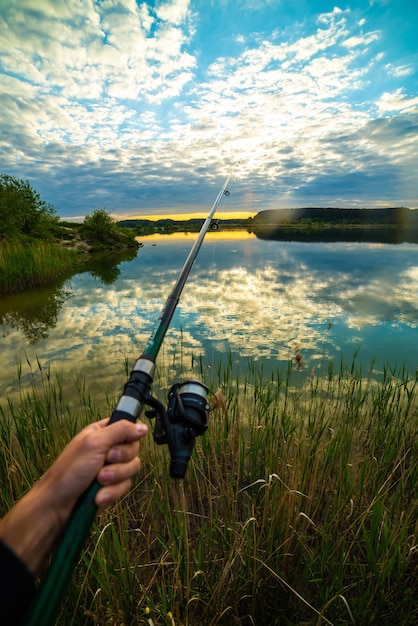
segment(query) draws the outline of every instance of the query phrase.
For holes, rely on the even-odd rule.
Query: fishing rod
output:
[[[170,463],[170,477],[179,479],[184,477],[196,437],[203,434],[208,426],[209,405],[207,403],[208,388],[199,381],[191,380],[173,385],[168,394],[168,406],[167,410],[150,392],[155,370],[155,362],[186,282],[216,210],[224,195],[229,195],[228,186],[233,169],[226,179],[193,245],[142,354],[137,360],[110,419],[109,425],[124,418],[135,423],[146,404],[152,408],[145,414],[152,419],[155,418],[154,439],[158,445],[168,444],[171,458]],[[24,622],[24,626],[53,626],[67,587],[89,534],[97,512],[95,497],[101,485],[95,480],[78,501],[66,527],[60,544]]]

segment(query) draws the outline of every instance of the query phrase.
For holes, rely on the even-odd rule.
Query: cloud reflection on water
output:
[[[416,245],[308,244],[257,240],[246,235],[245,240],[212,238],[204,244],[188,281],[159,357],[159,362],[174,366],[182,359],[187,368],[193,357],[202,354],[205,365],[213,365],[226,352],[271,364],[279,361],[285,363],[293,357],[294,341],[300,344],[306,369],[341,353],[349,360],[355,347],[361,344],[366,358],[376,356],[383,360],[397,354],[407,359],[410,368],[417,367],[413,353],[418,315]],[[156,247],[146,244],[134,261],[121,265],[119,277],[113,285],[105,285],[87,272],[71,280],[71,297],[63,302],[56,325],[35,345],[28,345],[19,331],[9,327],[1,341],[3,376],[0,383],[2,396],[13,390],[17,362],[39,358],[41,363],[52,366],[69,378],[83,377],[94,386],[117,393],[124,381],[124,361],[127,356],[131,365],[143,350],[192,243],[179,239],[160,241]]]

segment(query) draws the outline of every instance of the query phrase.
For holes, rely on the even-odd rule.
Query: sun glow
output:
[[[181,221],[193,219],[206,219],[208,212],[196,212],[192,213],[188,213],[182,214],[176,213],[158,214],[160,215],[153,214],[133,215],[125,216],[123,219],[144,219],[152,221],[156,221],[166,219],[171,219],[177,221]],[[240,219],[238,220],[246,219],[250,217],[254,217],[255,213],[247,211],[237,212],[220,211],[222,212],[215,214],[215,219]],[[119,215],[117,219],[121,219]]]
[[[180,241],[182,240],[191,242],[198,238],[199,232],[176,232],[167,234],[161,233],[157,233],[136,237],[136,240],[141,243],[155,243],[159,241]],[[243,229],[241,230],[230,230],[208,231],[205,236],[205,240],[217,241],[224,240],[235,240],[239,241],[254,238],[255,235]]]

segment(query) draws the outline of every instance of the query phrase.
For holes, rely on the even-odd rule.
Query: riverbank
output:
[[[293,386],[294,369],[278,370],[267,380],[256,366],[235,375],[228,364],[208,372],[196,363],[196,371],[184,373],[203,379],[218,398],[211,413],[208,433],[199,438],[184,481],[172,481],[168,476],[168,452],[149,437],[141,443],[142,470],[128,498],[98,519],[71,583],[59,621],[62,626],[87,623],[94,615],[94,623],[157,624],[282,624],[286,626],[324,624],[412,625],[417,621],[416,582],[418,576],[417,543],[418,422],[418,383],[394,367],[387,370],[380,384],[361,376],[353,363],[336,371],[329,367],[326,377],[307,376],[303,388]],[[80,379],[74,392],[80,396],[80,410],[68,409],[58,378],[47,368],[37,386],[22,390],[22,404],[12,409],[11,419],[1,418],[0,494],[2,515],[44,470],[74,433],[85,424],[100,417]],[[153,392],[166,402],[157,378]]]
[[[82,226],[78,224],[69,226],[58,223],[54,229],[54,238],[47,240],[23,237],[0,243],[0,297],[22,291],[30,288],[48,285],[60,278],[65,277],[90,266],[94,261],[94,257],[105,252],[112,252],[116,254],[123,252],[136,251],[140,245],[134,238],[132,233],[120,229],[103,241],[97,241],[93,236],[83,233]]]

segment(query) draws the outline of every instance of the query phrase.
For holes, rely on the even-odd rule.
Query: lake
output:
[[[387,365],[406,368],[415,377],[418,365],[418,245],[413,243],[315,242],[263,240],[246,231],[220,231],[207,234],[183,293],[158,359],[175,376],[180,368],[189,375],[197,364],[210,370],[228,357],[236,367],[252,360],[262,364],[266,375],[278,364],[285,369],[293,360],[295,373],[302,381],[308,379],[314,367],[317,375],[325,375],[330,361],[350,363],[355,353],[357,367],[367,376],[373,362],[373,375],[377,377]],[[32,370],[49,367],[63,377],[64,388],[78,380],[83,381],[94,400],[119,393],[125,380],[126,360],[130,367],[142,352],[197,234],[178,233],[171,235],[155,235],[139,238],[143,245],[133,260],[119,262],[108,255],[97,260],[90,270],[47,288],[32,290],[0,300],[0,319],[2,323],[0,390],[2,400],[16,396],[18,366],[23,385],[30,385]],[[295,353],[301,354],[297,372]]]

